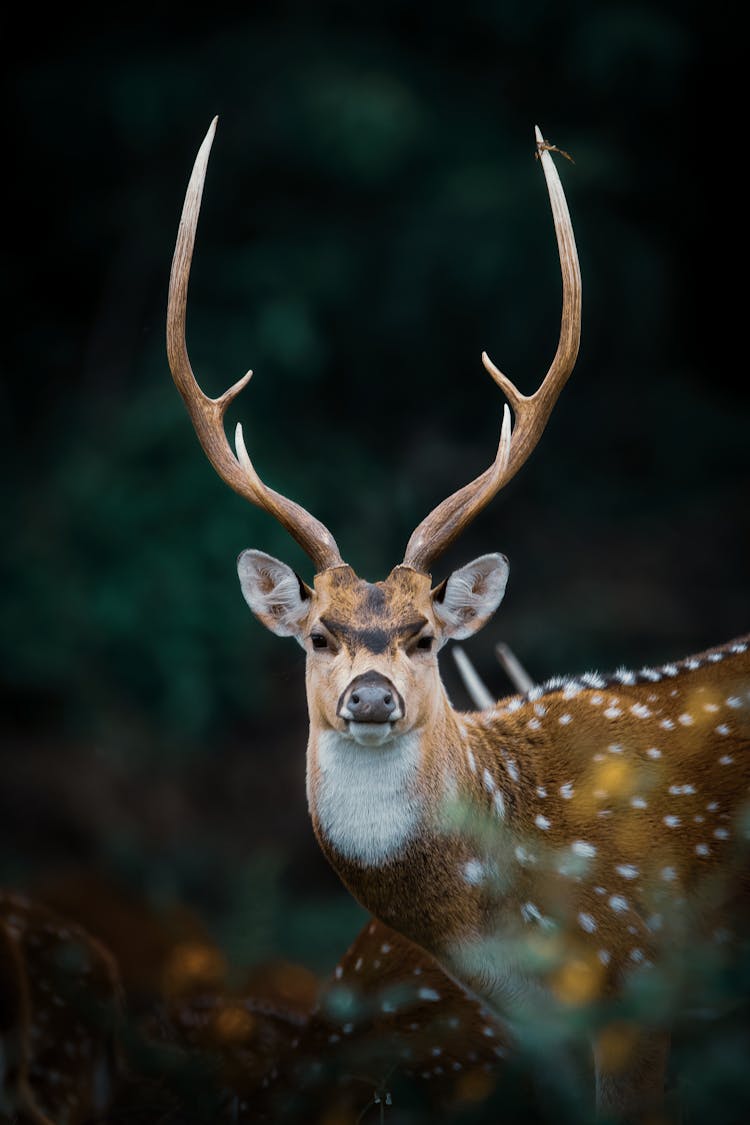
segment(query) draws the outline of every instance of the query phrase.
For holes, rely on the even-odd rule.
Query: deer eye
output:
[[[418,649],[427,651],[431,650],[433,644],[434,638],[431,636],[424,636],[419,639],[416,646]]]
[[[313,633],[311,636],[312,645],[314,649],[324,649],[328,648],[328,642],[325,635],[318,633]]]

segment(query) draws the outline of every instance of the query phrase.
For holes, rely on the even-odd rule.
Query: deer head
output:
[[[241,425],[237,425],[234,453],[225,435],[223,420],[227,407],[252,376],[249,372],[217,400],[203,394],[193,374],[187,352],[185,332],[188,281],[206,169],[216,125],[215,118],[198,153],[187,191],[172,265],[167,322],[167,347],[171,370],[207,456],[222,479],[247,500],[271,513],[304,549],[317,571],[311,588],[286,564],[257,550],[244,551],[237,562],[243,595],[260,622],[280,636],[294,636],[307,651],[307,681],[311,723],[372,746],[431,722],[442,698],[436,656],[446,640],[466,638],[486,624],[502,600],[508,575],[508,560],[501,554],[483,555],[433,587],[430,574],[432,564],[521,467],[536,445],[577,357],[580,336],[581,284],[576,247],[564,194],[547,144],[537,128],[536,141],[549,192],[561,264],[563,288],[561,330],[557,350],[546,377],[533,395],[525,397],[484,353],[483,365],[508,399],[516,420],[512,427],[509,406],[504,404],[499,445],[494,461],[485,472],[440,503],[412,533],[403,560],[382,583],[363,582],[343,560],[331,532],[306,511],[262,482],[247,452]]]

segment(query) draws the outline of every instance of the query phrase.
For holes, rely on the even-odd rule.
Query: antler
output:
[[[491,361],[486,353],[481,354],[486,369],[507,397],[515,413],[515,427],[512,434],[508,406],[504,406],[500,442],[494,463],[481,475],[438,505],[413,532],[406,549],[404,564],[427,574],[432,563],[511,479],[528,458],[539,440],[561,391],[573,369],[579,348],[581,317],[581,278],[573,230],[565,197],[550,151],[558,151],[546,142],[537,126],[536,131],[537,155],[541,160],[551,203],[560,259],[563,287],[561,327],[557,350],[545,379],[533,395],[525,397]]]
[[[319,571],[342,564],[343,560],[333,537],[326,527],[299,505],[271,489],[261,481],[247,453],[239,423],[236,432],[237,457],[232,451],[224,431],[224,415],[230,404],[252,377],[251,370],[217,399],[210,398],[203,393],[194,376],[187,351],[185,332],[188,285],[196,231],[207,166],[218,118],[214,118],[197,155],[187,190],[177,237],[170,279],[167,320],[167,350],[171,372],[188,410],[199,440],[209,460],[218,474],[234,491],[275,517],[295,539],[312,560]]]

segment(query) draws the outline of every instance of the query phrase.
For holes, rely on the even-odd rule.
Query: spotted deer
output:
[[[36,1125],[81,1125],[103,1119],[112,1102],[123,1069],[117,1034],[121,1022],[123,999],[119,973],[113,957],[105,947],[82,928],[22,895],[0,890],[0,1121]]]
[[[397,932],[373,919],[362,929],[325,982],[307,1024],[295,1033],[289,1050],[262,1082],[271,1121],[288,1120],[287,1106],[304,1102],[306,1120],[317,1120],[363,1121],[368,1105],[400,1105],[402,1088],[408,1087],[432,1113],[441,1115],[454,1106],[470,1106],[487,1101],[502,1075],[506,1051],[502,1032],[490,1012],[474,997],[444,973],[434,959]]]
[[[663,1010],[628,1030],[625,1049],[600,1011],[603,1000],[616,1005],[652,973],[679,992],[686,946],[723,956],[739,938],[735,928],[747,886],[750,659],[747,637],[662,667],[560,677],[471,714],[453,708],[439,676],[437,653],[449,640],[465,639],[486,624],[503,599],[509,564],[503,554],[486,554],[433,584],[431,566],[528,459],[574,366],[580,342],[581,275],[568,208],[549,146],[537,129],[537,148],[551,203],[562,274],[562,315],[558,349],[537,392],[527,397],[483,354],[483,364],[509,402],[504,407],[498,452],[488,470],[441,502],[412,533],[403,559],[383,582],[365,582],[344,562],[332,534],[305,510],[264,483],[251,462],[238,424],[234,454],[223,429],[224,412],[250,378],[250,371],[217,400],[205,396],[192,373],[185,338],[188,280],[214,122],[200,148],[188,187],[172,265],[167,324],[170,369],[210,463],[229,487],[279,520],[310,558],[316,571],[312,587],[284,563],[258,550],[245,550],[237,560],[242,593],[259,621],[279,636],[293,636],[305,650],[308,707],[307,792],[313,826],[321,848],[348,889],[373,915],[425,949],[499,1016],[513,1041],[548,1056],[552,1042],[562,1050],[574,1034],[571,1007],[587,1006],[599,1113],[630,1113],[661,1100],[669,1047],[669,1021]]]

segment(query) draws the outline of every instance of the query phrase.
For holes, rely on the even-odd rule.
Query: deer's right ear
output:
[[[309,612],[313,592],[288,565],[262,552],[255,550],[244,550],[238,558],[238,573],[244,598],[259,621],[273,632],[281,636],[295,636],[299,642],[303,643],[301,635],[302,625]]]

